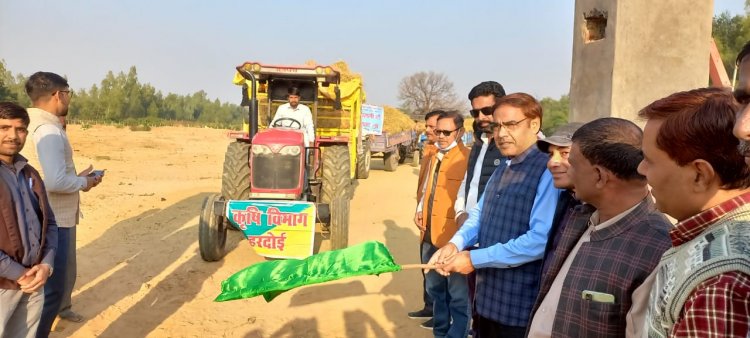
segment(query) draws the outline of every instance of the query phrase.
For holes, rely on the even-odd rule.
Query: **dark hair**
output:
[[[746,42],[738,54],[737,59],[736,57],[735,65],[739,65],[742,61],[743,58],[749,54],[750,54],[750,41]]]
[[[61,76],[57,74],[49,72],[44,72],[40,71],[35,73],[29,77],[25,84],[25,90],[32,102],[36,102],[40,99],[44,97],[53,95],[56,91],[65,90],[69,88],[67,80]]]
[[[643,158],[641,147],[643,132],[635,123],[621,118],[607,117],[597,119],[583,125],[572,135],[572,140],[579,148],[582,154],[591,164],[601,166],[612,172],[617,177],[624,180],[644,180],[645,178],[636,171]]]
[[[288,91],[288,96],[290,95],[301,96],[299,88],[295,86],[292,86],[288,88],[287,93]]]
[[[682,166],[696,159],[702,159],[708,162],[717,173],[724,189],[750,188],[750,167],[745,164],[744,157],[738,150],[739,140],[733,136],[733,129],[736,119],[736,112],[741,108],[729,90],[717,88],[702,88],[672,94],[648,105],[639,112],[639,117],[651,120],[659,120],[663,121],[657,133],[656,142],[657,147],[667,153],[669,157]]]
[[[540,128],[541,131],[541,126],[543,114],[543,110],[541,105],[535,98],[528,94],[524,93],[512,93],[497,99],[492,111],[496,111],[500,106],[507,105],[520,109],[527,118],[539,118]]]
[[[453,119],[456,128],[463,128],[464,120],[463,116],[457,112],[455,111],[444,111],[440,112],[438,117],[438,121],[442,119]]]
[[[11,102],[0,102],[0,119],[6,119],[10,120],[17,119],[21,119],[27,127],[30,121],[29,116],[26,109],[15,103]]]
[[[426,113],[424,119],[426,121],[432,117],[438,115],[439,115],[445,111],[439,110],[436,110]]]
[[[496,99],[506,95],[505,91],[502,85],[494,81],[484,81],[472,88],[468,95],[468,98],[470,101],[477,97],[492,95],[494,95]]]

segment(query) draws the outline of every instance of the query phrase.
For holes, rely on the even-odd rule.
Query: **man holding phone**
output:
[[[584,203],[573,210],[565,225],[556,248],[543,275],[539,294],[533,308],[531,324],[527,336],[532,338],[549,337],[553,334],[568,337],[642,337],[649,296],[659,258],[671,246],[668,231],[671,225],[661,212],[656,210],[644,178],[636,171],[643,157],[640,148],[643,133],[638,126],[627,120],[616,118],[601,118],[588,123],[576,130],[572,137],[567,174],[575,190],[576,197]]]
[[[77,175],[73,159],[73,152],[61,120],[67,115],[72,93],[66,79],[57,74],[48,72],[37,72],[29,77],[25,85],[25,89],[32,102],[32,107],[27,110],[31,121],[28,128],[30,144],[23,149],[23,154],[33,166],[41,169],[50,204],[58,224],[58,249],[54,263],[55,272],[45,286],[45,297],[42,315],[36,337],[47,337],[50,331],[55,318],[58,314],[64,319],[79,322],[83,320],[82,316],[71,310],[71,296],[76,276],[76,225],[79,219],[80,191],[87,191],[99,184],[103,176],[94,174],[91,166]]]

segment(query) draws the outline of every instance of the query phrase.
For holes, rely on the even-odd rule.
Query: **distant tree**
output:
[[[430,111],[437,109],[460,110],[462,105],[457,96],[453,84],[444,73],[428,72],[418,72],[403,78],[400,83],[399,88],[399,100],[401,100],[401,106],[407,111],[411,113],[413,117],[418,117],[423,115]]]
[[[729,12],[725,12],[713,18],[712,33],[721,57],[723,63],[728,75],[732,77],[734,71],[735,61],[737,55],[745,43],[750,42],[750,20],[747,15],[736,15],[732,16]]]
[[[540,103],[543,109],[543,114],[542,129],[545,135],[551,135],[557,127],[567,123],[569,118],[569,110],[570,104],[568,95],[563,95],[557,100],[547,97],[542,99]]]
[[[6,73],[11,73],[6,70],[4,61],[0,60],[0,74],[0,101],[8,101],[17,102],[17,98],[15,94],[11,90],[10,88],[6,87],[5,83]]]

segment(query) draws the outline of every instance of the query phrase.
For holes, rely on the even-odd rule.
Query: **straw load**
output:
[[[383,132],[392,134],[411,129],[415,127],[415,122],[406,114],[400,110],[396,108],[388,106],[384,106],[384,115]]]

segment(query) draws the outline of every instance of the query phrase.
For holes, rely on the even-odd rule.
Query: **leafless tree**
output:
[[[462,105],[455,92],[453,83],[442,73],[436,73],[432,71],[426,72],[421,71],[403,78],[400,83],[399,88],[399,99],[402,107],[410,112],[414,116],[420,116],[437,109],[450,110],[457,110],[461,109]]]

